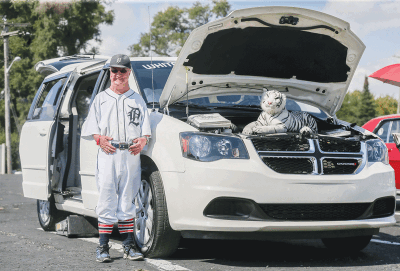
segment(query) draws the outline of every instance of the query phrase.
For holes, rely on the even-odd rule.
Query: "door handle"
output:
[[[42,136],[46,136],[47,135],[47,131],[44,129],[43,129],[39,131],[39,134]]]
[[[388,152],[391,152],[392,150],[392,148],[388,149]]]

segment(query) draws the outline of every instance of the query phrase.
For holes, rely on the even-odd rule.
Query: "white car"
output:
[[[149,144],[141,153],[142,169],[142,186],[137,198],[136,240],[143,253],[149,257],[169,256],[177,249],[180,238],[247,239],[321,238],[328,248],[352,251],[362,250],[379,228],[395,225],[395,173],[388,163],[387,149],[379,138],[364,129],[336,119],[336,113],[340,107],[365,46],[350,30],[348,23],[326,14],[306,9],[287,7],[262,7],[234,11],[225,18],[204,25],[194,30],[184,45],[178,58],[131,58],[133,72],[130,78],[130,87],[142,95],[148,105],[151,119],[152,137]],[[49,60],[37,65],[37,70],[59,70],[47,76],[38,91],[21,134],[20,147],[24,196],[38,199],[38,214],[40,223],[45,230],[52,230],[64,211],[94,217],[98,197],[95,176],[97,145],[93,141],[80,138],[81,127],[94,96],[109,86],[108,60],[100,57],[80,64],[71,64],[59,69]],[[287,110],[308,112],[317,120],[318,135],[307,137],[289,133],[265,135],[245,135],[241,133],[244,126],[257,119],[260,113],[260,98],[263,88],[276,89],[287,94]],[[56,60],[65,64],[73,59],[79,62],[80,56]]]

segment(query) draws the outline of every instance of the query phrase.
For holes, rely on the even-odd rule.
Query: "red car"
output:
[[[400,133],[400,115],[397,114],[382,116],[372,119],[363,125],[362,128],[372,132],[379,136],[386,144],[387,148],[388,148],[389,162],[395,171],[396,186],[397,190],[397,194],[400,194],[400,152],[395,143],[394,142],[392,133]]]

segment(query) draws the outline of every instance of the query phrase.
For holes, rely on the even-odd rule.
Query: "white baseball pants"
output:
[[[99,223],[109,224],[113,224],[119,221],[124,221],[132,219],[136,216],[136,208],[134,203],[134,199],[138,193],[141,181],[141,177],[140,154],[136,155],[131,155],[128,150],[121,150],[117,149],[113,154],[107,154],[100,149],[97,156],[97,163],[96,176],[97,186],[99,193],[99,198],[96,210]]]

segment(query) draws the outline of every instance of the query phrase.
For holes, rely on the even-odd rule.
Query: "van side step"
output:
[[[91,218],[87,218],[83,216],[77,215],[70,215],[64,220],[56,224],[56,234],[63,235],[69,237],[92,237],[98,235],[97,223],[96,219]]]

